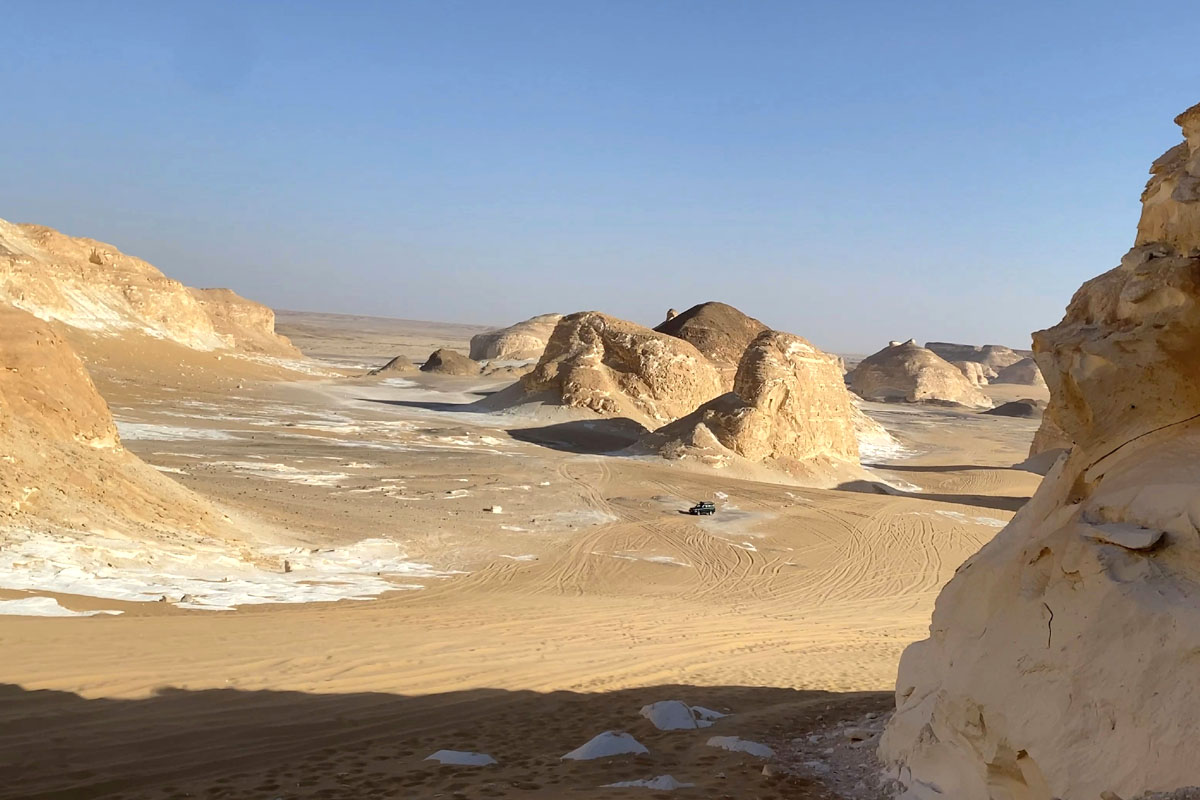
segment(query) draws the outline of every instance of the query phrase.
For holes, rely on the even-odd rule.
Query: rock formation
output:
[[[668,322],[678,316],[679,312],[674,308],[669,308],[665,316],[665,322]]]
[[[1185,254],[1200,243],[1200,103],[1179,114],[1175,121],[1183,130],[1185,141],[1168,151],[1153,163],[1151,170],[1152,175],[1142,195],[1143,212],[1139,221],[1136,246],[1158,243],[1171,246]]]
[[[690,343],[717,366],[725,381],[726,388],[731,389],[743,355],[750,343],[768,328],[763,323],[746,315],[734,307],[718,302],[707,302],[692,307],[660,324],[654,330],[682,339]]]
[[[1195,477],[1200,470],[1200,231],[1191,194],[1163,188],[1172,174],[1181,186],[1200,156],[1200,136],[1194,108],[1178,118],[1189,141],[1155,163],[1137,244],[1114,269],[1082,285],[1057,326],[1034,335],[1034,354],[1052,393],[1046,416],[1072,446],[1009,526],[960,568],[937,601],[928,639],[910,646],[902,658],[897,685],[897,710],[881,743],[882,758],[895,765],[912,798],[1079,800],[1173,790],[1200,784],[1200,762],[1194,756],[1200,699],[1188,677],[1200,647],[1200,520]]]
[[[367,376],[390,376],[416,373],[419,369],[406,357],[401,355],[393,358],[383,365],[368,372]]]
[[[888,347],[863,360],[848,376],[850,388],[864,399],[883,402],[923,402],[960,405],[981,408],[991,407],[992,403],[960,370],[931,351],[910,340],[903,343],[890,343]]]
[[[1025,398],[1004,403],[992,409],[982,412],[989,415],[1028,418],[1041,418],[1045,406],[1044,402],[1034,399]]]
[[[1007,347],[998,345],[986,345],[980,346],[942,342],[927,342],[925,347],[949,362],[972,361],[984,365],[986,377],[994,377],[993,373],[1030,355],[1027,351],[1022,353]]]
[[[555,329],[536,368],[520,381],[526,396],[543,395],[558,405],[589,410],[606,416],[627,417],[653,429],[687,414],[723,392],[722,380],[713,364],[688,342],[596,311],[574,313],[564,318]]]
[[[975,386],[983,386],[988,384],[990,376],[994,378],[997,373],[983,363],[974,361],[953,361],[952,364],[961,371],[968,380]]]
[[[851,465],[858,467],[858,446],[854,419],[857,411],[843,381],[837,359],[822,352],[800,337],[776,331],[764,331],[747,347],[735,376],[734,391],[709,401],[689,415],[656,431],[646,442],[669,458],[695,457],[722,465],[733,455],[810,479]]]
[[[520,360],[539,359],[544,351],[546,344],[556,325],[562,318],[562,314],[543,314],[505,328],[474,335],[470,341],[470,358],[476,361],[493,360]]]
[[[286,339],[274,333],[274,312],[225,290],[192,290],[140,259],[124,254],[111,245],[91,239],[70,237],[44,226],[14,224],[0,219],[0,302],[7,302],[43,320],[57,321],[79,329],[103,333],[138,332],[200,350],[236,349],[279,355],[298,356]]]
[[[1030,358],[1025,358],[1006,367],[999,369],[996,376],[991,382],[995,384],[1012,384],[1045,387],[1046,383],[1034,359]]]
[[[5,456],[0,462],[0,547],[4,541],[3,527],[17,525],[24,530],[42,526],[128,531],[132,529],[188,529],[203,534],[215,520],[206,503],[127,452],[121,445],[107,405],[96,390],[79,357],[52,327],[26,312],[0,302],[0,450]]]
[[[479,363],[453,350],[444,348],[434,351],[419,369],[424,372],[462,376],[478,375],[481,371]]]

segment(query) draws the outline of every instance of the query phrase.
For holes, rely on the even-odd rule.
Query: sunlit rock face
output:
[[[1200,697],[1190,680],[1200,648],[1200,271],[1191,196],[1164,188],[1169,180],[1183,181],[1195,146],[1195,108],[1179,118],[1189,142],[1155,163],[1137,243],[1117,267],[1082,285],[1058,325],[1034,335],[1035,357],[1052,395],[1045,417],[1067,450],[1011,525],[962,566],[938,598],[928,637],[905,650],[897,681],[897,709],[879,749],[914,798],[970,800],[1093,800],[1109,792],[1122,798],[1200,784],[1200,761],[1195,756],[1196,719],[1200,719]]]
[[[518,360],[539,359],[544,351],[548,340],[557,324],[562,318],[561,314],[552,313],[540,315],[504,328],[474,335],[470,341],[470,358],[475,361],[496,360]]]
[[[849,387],[865,400],[884,402],[937,403],[990,409],[992,402],[964,372],[932,351],[910,340],[906,342],[892,342],[887,347],[863,360],[848,376]]]

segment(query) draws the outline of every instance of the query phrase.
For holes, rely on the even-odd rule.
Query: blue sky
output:
[[[191,285],[226,286],[276,307],[505,324],[537,313],[595,308],[653,325],[666,309],[717,298],[838,352],[871,352],[893,337],[1027,345],[1029,331],[1052,325],[1080,282],[1115,265],[1132,241],[1148,163],[1180,139],[1172,117],[1200,99],[1191,2],[700,2],[613,1],[72,3],[8,1],[4,6],[1,216],[109,241]]]

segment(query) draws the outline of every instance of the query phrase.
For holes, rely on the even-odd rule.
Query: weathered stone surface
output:
[[[477,361],[492,360],[517,360],[539,359],[544,351],[547,342],[558,322],[562,319],[562,315],[551,313],[537,316],[505,328],[474,335],[470,341],[470,358]]]
[[[836,357],[825,354],[800,337],[776,331],[764,331],[747,347],[737,372],[733,392],[707,402],[691,414],[654,432],[646,441],[665,456],[673,458],[695,457],[716,464],[728,463],[733,455],[807,478],[847,463],[858,466],[858,448],[855,420],[859,413],[846,389]]]
[[[1183,112],[1175,120],[1183,130],[1185,141],[1170,150],[1153,163],[1151,170],[1152,175],[1142,195],[1143,210],[1138,225],[1136,246],[1156,243],[1168,245],[1185,254],[1200,247],[1200,103]]]
[[[942,342],[927,342],[925,347],[949,362],[969,361],[984,364],[986,377],[992,378],[995,372],[1028,356],[1028,351],[1021,353],[1008,347],[997,345],[984,345],[980,346]]]
[[[1170,241],[1140,241],[1118,267],[1082,285],[1058,325],[1034,335],[1034,354],[1052,393],[1046,416],[1072,445],[1068,456],[1057,461],[1032,499],[1000,534],[961,567],[938,598],[928,639],[906,649],[897,682],[897,709],[881,744],[881,756],[895,767],[911,798],[967,800],[1124,797],[1200,784],[1194,737],[1200,699],[1187,679],[1200,649],[1200,528],[1200,260],[1176,249],[1187,242],[1189,216],[1166,214],[1158,169],[1146,198],[1154,224],[1145,229]]]
[[[972,361],[953,361],[952,364],[961,371],[968,380],[975,386],[983,386],[988,384],[989,380],[989,374],[994,377],[996,372],[980,362]]]
[[[901,343],[894,343],[862,361],[849,375],[849,387],[864,399],[882,402],[924,402],[960,405],[981,408],[991,407],[992,403],[960,370],[931,351],[911,340]]]
[[[380,376],[399,375],[416,373],[418,368],[411,360],[404,356],[396,356],[380,367],[370,370],[366,375],[373,376]]]
[[[275,333],[275,313],[271,308],[243,297],[228,289],[200,289],[192,288],[188,291],[195,297],[209,317],[217,333],[228,338],[233,348],[241,351],[299,359],[302,355],[287,338]]]
[[[1026,358],[998,370],[996,375],[990,383],[997,384],[1010,384],[1045,387],[1046,383],[1034,359]]]
[[[767,330],[767,326],[729,305],[718,302],[707,302],[692,307],[660,324],[654,330],[688,341],[713,362],[721,373],[727,389],[733,389],[733,382],[746,349],[760,334]]]
[[[477,362],[453,350],[443,348],[433,352],[419,370],[424,372],[462,376],[478,375],[482,366]]]
[[[592,310],[566,316],[556,327],[536,368],[521,380],[526,395],[547,394],[556,403],[609,416],[628,417],[653,429],[687,414],[722,392],[722,382],[715,366],[690,343]]]
[[[989,415],[1028,418],[1041,418],[1046,404],[1042,401],[1027,398],[1007,402],[983,412]]]

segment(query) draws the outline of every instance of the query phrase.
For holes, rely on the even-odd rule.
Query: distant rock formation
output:
[[[169,278],[147,262],[120,252],[114,246],[91,239],[70,237],[45,226],[14,224],[0,219],[0,302],[7,302],[41,319],[57,321],[79,329],[107,333],[138,332],[200,350],[232,349],[289,356],[299,355],[285,338],[274,334],[274,312],[225,290],[193,290]]]
[[[741,359],[747,348],[760,334],[767,330],[767,326],[727,304],[718,302],[707,302],[692,307],[660,324],[653,330],[682,339],[690,343],[717,366],[723,377],[727,389],[732,387]]]
[[[674,308],[669,308],[666,314],[664,322],[668,322],[678,316],[679,312]]]
[[[23,530],[49,525],[56,529],[117,530],[125,533],[184,529],[203,535],[218,521],[206,502],[128,453],[121,445],[111,414],[76,353],[48,324],[19,309],[0,302],[0,434],[0,549],[5,541],[4,528],[14,526]]]
[[[369,376],[382,376],[412,374],[417,372],[418,368],[411,360],[404,356],[398,355],[380,367],[371,370],[366,374]]]
[[[290,358],[301,358],[302,354],[287,338],[275,333],[275,312],[268,307],[245,298],[228,289],[202,289],[190,288],[189,292],[195,297],[209,317],[217,333],[228,338],[231,348],[243,351]]]
[[[477,362],[453,350],[442,348],[433,352],[419,370],[423,372],[462,376],[479,375],[482,366]]]
[[[988,408],[993,404],[960,370],[931,351],[910,340],[903,343],[893,342],[887,347],[862,361],[848,376],[850,388],[864,399],[882,402],[921,402],[959,405],[978,408]]]
[[[517,360],[539,359],[544,351],[547,342],[555,327],[562,318],[561,314],[551,314],[536,316],[503,329],[477,334],[470,339],[470,358],[476,361],[493,360]]]
[[[1042,401],[1027,398],[1004,403],[992,409],[982,412],[989,415],[1027,418],[1041,418],[1046,404]]]
[[[697,458],[723,466],[736,456],[808,479],[839,476],[848,465],[858,468],[858,448],[855,421],[857,411],[843,381],[837,358],[822,352],[797,335],[765,330],[746,348],[735,378],[734,391],[704,403],[694,412],[654,432],[644,443],[670,458]]]
[[[984,365],[986,378],[993,378],[998,370],[1032,355],[1029,351],[1019,352],[1007,347],[998,345],[987,345],[979,346],[941,342],[927,342],[925,347],[949,362],[970,361]]]
[[[1045,387],[1046,383],[1036,362],[1033,358],[1025,358],[997,371],[996,377],[991,382],[995,384],[1010,384]]]
[[[989,380],[989,374],[995,378],[996,371],[979,362],[973,361],[953,361],[952,364],[961,371],[968,380],[975,386],[983,386],[988,384]]]
[[[591,310],[566,316],[556,327],[536,368],[520,381],[526,396],[548,395],[553,403],[609,416],[628,417],[652,429],[685,415],[724,391],[716,367],[688,342]]]
[[[1035,495],[1006,528],[958,570],[937,600],[928,639],[906,649],[897,682],[897,708],[879,748],[915,800],[968,800],[1127,797],[1200,785],[1200,761],[1195,758],[1196,719],[1200,718],[1200,696],[1189,679],[1200,648],[1200,520],[1196,500],[1200,461],[1200,229],[1193,195],[1165,188],[1171,175],[1177,187],[1200,175],[1200,124],[1195,107],[1179,117],[1188,142],[1155,163],[1137,243],[1116,268],[1083,284],[1057,326],[1034,334],[1034,352],[1052,395],[1045,417],[1072,447],[1052,468]]]

